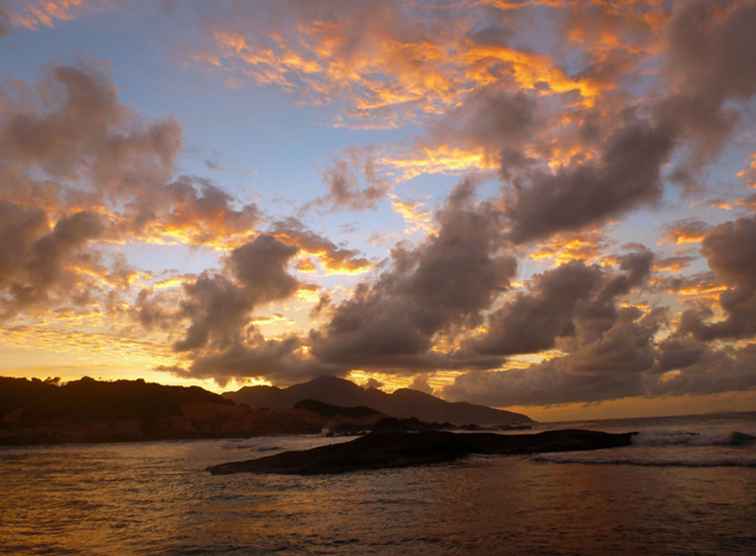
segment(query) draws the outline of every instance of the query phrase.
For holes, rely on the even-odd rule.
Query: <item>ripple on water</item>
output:
[[[473,457],[453,464],[322,477],[259,476],[251,475],[212,476],[203,471],[207,466],[234,459],[228,441],[207,441],[21,449],[0,452],[4,480],[0,485],[0,553],[173,554],[427,554],[489,554],[503,547],[532,554],[679,553],[756,553],[756,470],[748,468],[664,468],[624,465],[547,465],[522,457]],[[245,440],[250,451],[273,446],[298,449],[324,440],[308,437]],[[706,447],[633,447],[639,457],[646,450],[697,450]],[[604,457],[597,452],[585,457]]]

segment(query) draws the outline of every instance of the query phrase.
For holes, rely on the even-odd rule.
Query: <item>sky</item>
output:
[[[220,393],[249,384],[291,385],[321,375],[339,376],[389,391],[408,386],[442,397],[520,410],[537,419],[554,420],[756,410],[756,0],[583,0],[252,0],[246,1],[0,0],[0,374],[7,376],[128,379],[201,386]]]

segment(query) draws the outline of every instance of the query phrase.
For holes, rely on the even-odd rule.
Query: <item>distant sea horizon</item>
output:
[[[604,423],[637,420],[679,419],[713,417],[720,417],[744,415],[752,415],[756,416],[756,410],[740,410],[738,411],[721,411],[675,414],[667,414],[648,416],[649,415],[620,417],[606,417],[579,419],[557,420],[538,420],[534,419],[538,424],[559,425],[565,425],[585,423]]]

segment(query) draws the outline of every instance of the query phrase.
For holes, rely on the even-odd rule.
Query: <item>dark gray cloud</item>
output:
[[[597,157],[567,165],[552,173],[533,167],[515,174],[508,212],[512,225],[511,238],[518,243],[546,237],[558,231],[579,229],[623,214],[642,205],[653,205],[660,200],[663,189],[661,171],[678,146],[684,146],[684,159],[670,175],[687,186],[694,185],[699,172],[720,150],[738,120],[738,111],[730,104],[748,100],[756,93],[756,70],[751,53],[756,47],[751,29],[756,25],[756,7],[751,1],[724,7],[710,1],[681,2],[666,29],[667,55],[664,76],[668,83],[669,93],[640,110],[625,108],[624,115],[611,111],[611,117],[620,119],[597,149]]]
[[[0,3],[0,39],[10,33],[11,27],[10,18],[6,4],[4,0]]]
[[[756,68],[752,54],[756,49],[756,37],[753,32],[756,21],[756,4],[750,1],[727,3],[693,0],[677,4],[673,17],[666,28],[666,71],[670,84],[676,92],[658,105],[658,112],[663,119],[679,129],[692,141],[692,152],[676,173],[684,178],[697,171],[719,151],[739,118],[737,110],[725,104],[727,100],[737,101],[750,99],[756,92]]]
[[[516,269],[515,258],[502,253],[501,216],[493,206],[487,203],[476,203],[474,197],[475,185],[471,182],[464,182],[453,191],[444,207],[438,212],[439,232],[415,249],[409,250],[398,245],[392,252],[392,266],[373,283],[360,283],[352,297],[335,307],[333,317],[323,330],[312,333],[312,351],[321,361],[365,368],[401,369],[447,367],[452,363],[444,355],[431,351],[434,335],[480,322],[482,310],[486,309],[499,293],[507,289]]]
[[[98,262],[98,257],[86,250],[88,243],[102,235],[105,227],[97,214],[81,211],[59,219],[51,229],[43,210],[18,205],[0,200],[0,292],[4,294],[0,300],[0,314],[6,318],[24,307],[48,303],[52,294],[56,299],[67,294],[82,301],[86,296],[86,290],[93,286],[88,280],[76,272],[75,266],[87,268]]]
[[[513,300],[491,315],[488,322],[488,330],[483,336],[470,341],[462,350],[501,356],[538,352],[556,347],[556,339],[580,336],[579,341],[600,337],[612,324],[617,317],[616,299],[644,282],[649,274],[653,254],[646,249],[619,257],[621,273],[608,272],[595,265],[589,266],[577,261],[569,263],[535,276],[531,281],[527,292],[518,294]]]
[[[543,238],[560,231],[574,230],[605,221],[638,206],[658,202],[662,193],[661,168],[671,154],[675,144],[675,130],[640,120],[635,120],[616,131],[609,139],[599,158],[563,168],[555,173],[533,171],[517,180],[507,213],[511,221],[511,239],[517,243]]]
[[[267,340],[253,327],[248,330],[248,338],[243,342],[236,342],[222,350],[210,352],[194,360],[189,369],[175,368],[170,370],[178,375],[193,378],[212,378],[222,383],[233,377],[263,376],[272,380],[279,384],[291,384],[322,375],[342,375],[349,369],[342,366],[325,364],[299,350],[304,346],[302,338],[296,336]]]
[[[184,175],[172,181],[176,158],[182,146],[182,133],[179,124],[171,118],[145,123],[119,102],[116,90],[108,76],[90,67],[55,66],[35,86],[19,83],[0,92],[0,101],[5,106],[0,123],[0,197],[42,208],[54,218],[71,210],[87,209],[109,215],[108,235],[118,239],[137,237],[151,241],[173,240],[191,244],[207,244],[250,235],[263,218],[255,204],[239,206],[233,198],[207,179]]]
[[[129,111],[118,102],[115,88],[106,76],[87,68],[60,66],[52,69],[48,77],[39,84],[39,99],[44,102],[40,110],[27,110],[22,100],[6,93],[3,100],[12,108],[2,120],[0,131],[0,151],[13,167],[36,167],[54,177],[94,180],[96,187],[116,191],[123,187],[131,186],[130,181],[139,183],[147,177],[163,182],[171,174],[176,154],[181,145],[181,131],[177,122],[169,119],[145,126],[131,126],[131,131],[126,131],[127,126],[134,123]]]
[[[536,125],[542,125],[534,98],[523,93],[515,93],[505,88],[491,86],[480,90],[468,96],[462,105],[448,112],[441,121],[431,126],[428,133],[432,141],[443,144],[452,144],[467,147],[483,147],[489,151],[497,152],[502,149],[518,147],[535,132]]]
[[[652,369],[656,360],[653,339],[660,325],[661,315],[657,312],[641,317],[636,309],[622,309],[611,327],[597,340],[585,343],[569,354],[525,369],[515,369],[503,371],[471,371],[456,378],[455,382],[445,390],[445,395],[452,399],[463,399],[497,406],[510,405],[536,405],[599,401],[644,394],[644,373]]]
[[[649,390],[653,395],[702,395],[726,392],[741,392],[756,388],[756,346],[752,344],[738,349],[723,349],[699,348],[698,358],[695,362],[691,362],[694,358],[694,353],[688,353],[687,366],[681,366],[681,372],[674,372],[665,376],[663,380],[657,380],[651,383]]]
[[[179,311],[176,306],[175,300],[169,298],[166,294],[156,293],[150,289],[145,288],[140,291],[130,309],[132,315],[142,326],[148,330],[159,328],[170,330],[175,326],[176,321],[180,316]]]
[[[659,344],[658,349],[657,371],[663,373],[668,371],[685,369],[701,361],[707,350],[706,346],[702,343],[691,338],[676,336],[672,336]]]
[[[706,341],[723,338],[741,338],[750,337],[756,334],[756,217],[747,217],[724,223],[710,229],[703,240],[701,251],[706,258],[710,268],[718,280],[729,288],[720,294],[719,302],[726,315],[723,320],[708,322],[709,312],[694,309],[684,312],[680,329],[684,332],[690,332],[698,338]]]
[[[253,305],[245,288],[238,285],[222,275],[204,272],[193,282],[184,286],[185,299],[180,304],[180,316],[189,320],[190,324],[186,330],[183,338],[174,344],[175,351],[186,351],[199,349],[209,345],[214,348],[222,349],[240,342]]]
[[[229,276],[223,274],[204,272],[195,281],[184,286],[185,296],[181,303],[181,316],[190,320],[185,337],[174,345],[177,351],[195,350],[209,346],[216,349],[225,349],[243,344],[243,336],[253,308],[267,302],[284,299],[295,293],[300,284],[294,277],[288,274],[287,267],[292,257],[297,253],[297,249],[281,242],[269,235],[260,235],[248,243],[232,251],[226,262]]]
[[[573,320],[578,304],[587,300],[594,295],[604,277],[600,268],[595,266],[587,266],[580,262],[573,262],[535,276],[531,281],[527,293],[519,293],[512,302],[492,314],[489,320],[487,334],[471,342],[467,349],[490,355],[507,355],[536,352],[553,348],[557,337],[575,335]]]

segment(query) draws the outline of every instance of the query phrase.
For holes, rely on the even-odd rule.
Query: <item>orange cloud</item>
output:
[[[687,268],[693,261],[695,257],[685,256],[675,256],[656,260],[655,261],[652,269],[656,272],[677,273]]]
[[[357,251],[340,247],[328,240],[312,232],[307,231],[296,225],[288,225],[282,222],[274,231],[272,235],[282,242],[297,247],[301,256],[314,258],[319,264],[327,275],[355,275],[364,273],[370,270],[374,264],[369,260],[360,256]],[[307,263],[301,263],[305,272],[314,270],[314,264],[308,267]]]
[[[411,234],[417,231],[421,231],[427,234],[435,233],[436,230],[431,211],[423,210],[421,202],[405,201],[394,195],[390,195],[392,209],[397,213],[402,216],[408,226],[406,232]]]
[[[660,242],[672,243],[677,245],[696,244],[702,242],[706,234],[709,227],[706,223],[700,220],[692,219],[686,219],[666,226],[661,237]]]
[[[727,291],[728,289],[727,285],[708,283],[700,284],[687,286],[677,290],[678,294],[684,297],[691,297],[702,298],[712,300],[718,300],[721,293]]]
[[[33,31],[39,30],[43,28],[54,28],[58,23],[72,21],[88,11],[109,8],[114,4],[116,0],[18,0],[10,3],[7,9],[7,17],[11,26]]]
[[[497,169],[499,165],[497,158],[486,153],[484,149],[477,148],[469,149],[442,144],[435,146],[422,146],[413,152],[404,155],[386,156],[378,160],[379,164],[398,173],[400,180],[408,180],[423,174],[455,174],[473,171]]]
[[[303,301],[308,302],[314,303],[318,302],[320,298],[319,291],[320,288],[316,285],[312,284],[302,284],[296,292],[297,298]]]
[[[223,66],[260,84],[277,86],[300,95],[303,100],[317,104],[339,99],[347,103],[346,119],[339,119],[340,126],[353,122],[360,127],[367,122],[382,122],[397,125],[396,113],[410,119],[420,114],[439,114],[459,105],[466,95],[488,85],[501,82],[503,75],[509,75],[517,87],[543,95],[575,92],[579,97],[578,103],[589,108],[608,85],[587,77],[571,77],[547,55],[493,44],[480,43],[470,39],[476,26],[475,16],[439,19],[438,25],[412,25],[413,18],[429,16],[427,8],[417,5],[405,10],[386,5],[367,6],[356,6],[341,13],[339,20],[314,18],[308,11],[288,13],[274,29],[259,27],[255,19],[238,18],[217,24],[211,36],[214,42],[214,50],[194,53],[191,59],[214,67]],[[356,23],[361,25],[360,41],[355,41],[353,35]]]
[[[22,27],[29,30],[36,30],[42,27],[53,27],[57,21],[69,21],[75,18],[79,10],[83,7],[84,0],[31,0],[23,3],[18,7],[17,11],[11,11],[9,15],[10,21],[12,25]]]
[[[579,261],[587,263],[593,263],[599,261],[602,250],[606,246],[600,229],[594,229],[583,232],[558,234],[538,244],[532,252],[528,255],[530,259],[537,261],[551,261],[554,267],[573,261]]]
[[[593,106],[595,99],[601,92],[601,88],[599,84],[589,79],[572,79],[547,56],[540,54],[526,52],[499,46],[489,46],[469,45],[467,51],[462,54],[461,58],[468,66],[468,76],[473,77],[477,85],[483,85],[494,83],[497,79],[491,69],[492,64],[496,62],[504,62],[511,65],[514,78],[521,88],[537,90],[540,94],[559,93],[578,91],[583,99],[583,105],[587,107]]]

